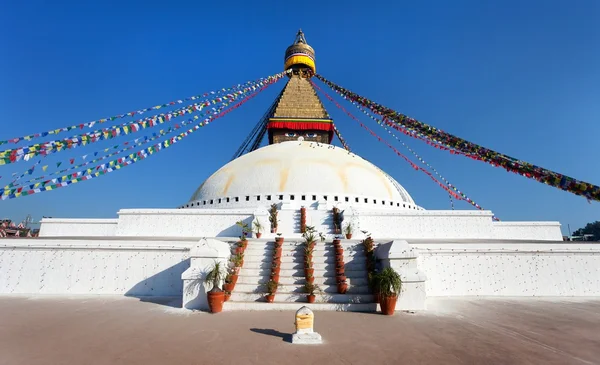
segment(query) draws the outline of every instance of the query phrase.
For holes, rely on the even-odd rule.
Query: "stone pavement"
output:
[[[1,296],[0,301],[0,365],[73,364],[318,364],[600,364],[600,300],[566,299],[511,299],[453,298],[428,300],[430,310],[422,313],[398,313],[393,317],[371,314],[332,312],[315,312],[315,330],[323,336],[324,345],[294,345],[288,342],[294,330],[294,312],[226,312],[215,315],[198,312],[185,312],[167,301],[146,302],[135,298],[113,297],[35,297]]]

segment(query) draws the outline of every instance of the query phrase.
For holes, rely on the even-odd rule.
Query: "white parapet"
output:
[[[412,240],[411,245],[419,251],[419,266],[427,275],[427,296],[600,296],[600,245],[592,243],[539,242],[508,240]]]
[[[39,237],[105,237],[116,235],[118,220],[116,219],[73,219],[51,218],[42,218],[41,223]]]

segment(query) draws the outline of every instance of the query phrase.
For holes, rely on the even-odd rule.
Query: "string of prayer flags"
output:
[[[97,165],[95,170],[91,168],[72,174],[46,181],[16,188],[5,189],[4,191],[0,191],[0,199],[4,200],[9,199],[13,199],[46,191],[50,191],[59,188],[68,186],[75,183],[92,179],[120,169],[142,160],[155,153],[172,146],[202,127],[208,125],[214,120],[221,117],[238,108],[257,95],[269,86],[281,79],[288,72],[283,72],[270,77],[264,82],[262,87],[258,89],[234,105],[223,111],[217,110],[211,116],[178,135],[139,151],[98,166]]]
[[[165,103],[131,112],[126,113],[100,119],[89,122],[71,126],[23,136],[11,138],[7,140],[0,140],[0,145],[10,143],[17,143],[24,140],[28,141],[35,138],[44,137],[50,135],[55,135],[64,132],[76,129],[82,129],[86,127],[92,128],[94,125],[128,117],[132,117],[136,115],[140,115],[152,110],[157,110],[164,108],[171,107],[175,105],[182,104],[189,101],[193,101],[230,92],[231,89],[240,89],[257,83],[263,80],[263,78],[256,80],[247,82],[243,84],[239,84],[229,88],[224,88],[216,91],[212,91]],[[214,99],[218,100],[219,98]]]
[[[468,141],[431,126],[386,107],[348,90],[328,80],[320,75],[314,75],[323,83],[349,100],[354,101],[398,125],[402,125],[447,148],[459,151],[475,159],[520,175],[571,193],[582,196],[589,200],[600,201],[600,186],[576,179],[509,156]]]
[[[424,172],[427,175],[436,183],[453,197],[458,200],[462,200],[462,198],[448,187],[440,182],[430,173],[413,162],[407,157],[386,141],[379,137],[376,133],[366,126],[357,118],[338,103],[334,99],[311,80],[310,79],[311,84],[318,90],[330,101],[335,104],[338,108],[344,112],[352,119],[356,121],[359,125],[370,133],[374,137],[391,149],[400,157],[402,158],[414,168],[415,170]]]

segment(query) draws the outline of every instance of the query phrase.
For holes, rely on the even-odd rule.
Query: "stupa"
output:
[[[300,30],[294,42],[285,52],[284,68],[289,71],[289,79],[268,117],[266,128],[269,144],[234,159],[209,176],[192,195],[189,201],[173,209],[121,209],[116,219],[42,219],[39,240],[20,240],[13,243],[18,249],[0,258],[0,293],[121,294],[136,296],[172,296],[183,298],[182,308],[207,309],[205,289],[197,284],[214,261],[228,262],[245,226],[262,235],[258,238],[250,237],[237,282],[224,309],[297,309],[305,304],[304,277],[299,246],[303,241],[302,234],[308,225],[325,238],[314,250],[314,281],[325,293],[310,307],[314,310],[341,310],[374,311],[377,307],[369,285],[362,240],[371,237],[376,242],[379,265],[392,267],[402,275],[403,287],[396,309],[424,310],[428,297],[456,295],[483,296],[571,296],[600,294],[600,283],[591,279],[599,249],[588,245],[563,243],[559,222],[494,222],[492,211],[450,210],[427,210],[417,204],[400,183],[372,163],[331,143],[335,131],[333,123],[309,80],[316,71],[315,54]],[[285,238],[278,289],[273,303],[264,303],[275,237]],[[336,289],[331,240],[351,232],[352,238],[343,240],[345,270],[350,289],[342,295]]]

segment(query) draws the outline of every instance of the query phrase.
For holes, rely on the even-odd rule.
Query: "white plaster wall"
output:
[[[235,223],[241,220],[249,224],[252,222],[254,209],[240,210],[222,209],[127,209],[118,211],[119,217],[118,221],[117,236],[155,237],[235,237],[241,235],[241,229]]]
[[[559,222],[492,222],[493,230],[493,237],[499,239],[535,239],[557,241],[562,241],[562,234]]]
[[[528,243],[512,243],[508,242],[486,243],[411,243],[419,252],[419,267],[427,276],[427,296],[600,296],[600,244]]]
[[[7,294],[121,294],[135,296],[182,296],[182,286],[181,275],[189,266],[189,248],[193,242],[99,240],[19,239],[0,241],[0,293]]]
[[[41,220],[40,233],[40,237],[73,236],[114,236],[117,229],[117,219],[72,219],[50,218],[44,218]]]
[[[387,212],[357,211],[359,226],[355,233],[357,238],[362,237],[359,230],[365,230],[371,233],[373,237],[379,237],[409,239],[419,239],[423,238],[438,239],[513,239],[562,241],[562,235],[560,231],[560,224],[556,222],[516,222],[500,223],[492,221],[492,211],[431,211],[397,212]]]

